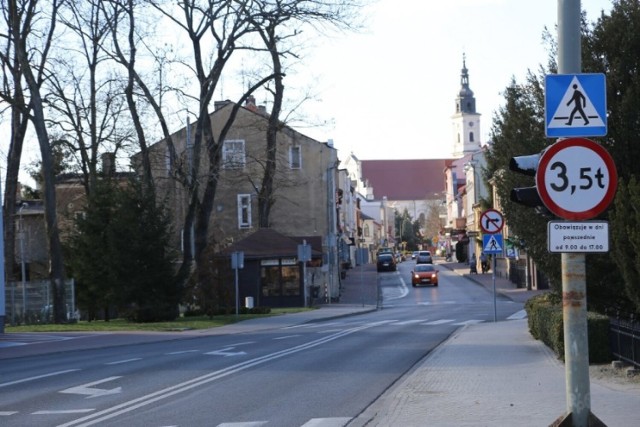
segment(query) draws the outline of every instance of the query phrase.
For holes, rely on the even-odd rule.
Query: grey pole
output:
[[[562,269],[563,310],[565,359],[567,416],[574,427],[588,427],[590,411],[590,394],[587,327],[585,253],[561,253]],[[558,0],[558,74],[572,74],[581,72],[581,0]]]
[[[5,298],[5,281],[4,258],[4,238],[3,221],[0,217],[0,334],[4,334],[5,332],[6,303]],[[0,207],[2,207],[2,202],[0,199]],[[1,190],[1,184],[0,187]]]

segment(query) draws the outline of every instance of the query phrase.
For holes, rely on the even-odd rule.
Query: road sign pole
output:
[[[564,337],[566,385],[566,395],[567,413],[559,419],[569,420],[574,427],[588,427],[591,408],[589,376],[586,304],[585,253],[561,253],[562,270]],[[580,73],[581,69],[581,2],[577,0],[558,0],[558,74]]]
[[[492,274],[493,288],[493,294],[494,316],[494,323],[498,322],[497,321],[497,307],[496,286],[496,270],[497,256],[493,256],[493,270]]]

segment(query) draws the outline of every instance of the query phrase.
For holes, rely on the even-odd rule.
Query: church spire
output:
[[[463,53],[463,58],[460,79],[460,88],[456,98],[456,110],[454,115],[452,116],[454,135],[452,155],[455,158],[459,158],[467,154],[477,151],[480,147],[480,114],[476,112],[476,102],[474,94],[469,85],[469,73],[466,64],[466,54]]]
[[[466,55],[467,54],[463,53],[463,66],[461,72],[461,88],[459,92],[458,96],[456,100],[456,113],[475,113],[475,100],[473,92],[469,86],[469,77],[468,70],[466,67]]]

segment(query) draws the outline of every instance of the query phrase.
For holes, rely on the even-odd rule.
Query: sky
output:
[[[463,54],[466,58],[470,87],[475,93],[477,112],[481,114],[481,144],[488,140],[493,116],[505,100],[502,93],[513,77],[522,83],[529,69],[537,71],[540,65],[547,63],[548,53],[542,39],[545,26],[555,35],[558,0],[368,0],[372,3],[363,13],[364,27],[357,32],[327,34],[305,46],[298,75],[287,77],[310,86],[317,100],[302,104],[303,113],[311,123],[322,122],[326,125],[298,128],[302,133],[320,141],[332,140],[342,160],[352,152],[360,159],[413,159],[450,158],[453,136],[451,117],[455,111],[455,99],[459,90]],[[581,6],[590,22],[597,20],[602,10],[611,11],[611,0],[581,0]],[[33,140],[24,155],[23,166],[39,159],[37,144]],[[33,186],[23,167],[20,180]],[[224,93],[220,99],[235,99],[231,93]],[[297,86],[284,79],[290,88]]]
[[[493,116],[505,100],[502,94],[514,76],[518,82],[524,82],[528,70],[536,71],[548,62],[548,51],[541,38],[546,26],[555,38],[556,31],[558,0],[523,1],[519,0],[379,0],[368,9],[367,27],[358,33],[333,37],[314,51],[309,63],[317,77],[321,101],[311,109],[331,125],[319,128],[304,130],[306,134],[320,141],[332,139],[341,159],[352,152],[360,159],[450,158],[453,137],[451,118],[455,111],[455,99],[459,90],[463,53],[466,58],[470,87],[475,94],[477,111],[481,116],[481,143],[488,141]],[[588,21],[596,21],[602,10],[608,13],[611,9],[611,0],[581,0],[581,9],[586,10]]]

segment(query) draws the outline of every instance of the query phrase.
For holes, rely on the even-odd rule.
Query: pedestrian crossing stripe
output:
[[[579,136],[605,136],[607,131],[606,114],[606,86],[604,74],[571,74],[567,75],[547,75],[545,79],[545,125],[546,135],[550,137]]]
[[[483,252],[490,254],[495,254],[502,253],[502,244],[496,236],[503,237],[500,235],[485,235],[489,237],[484,239]]]

